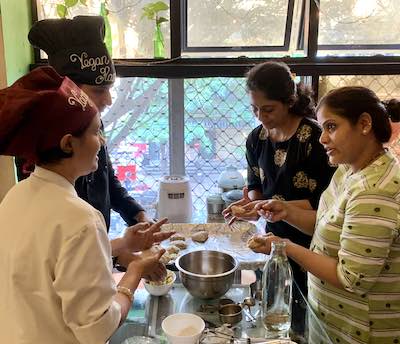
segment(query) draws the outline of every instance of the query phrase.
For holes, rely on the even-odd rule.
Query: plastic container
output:
[[[223,193],[224,192],[235,189],[242,189],[245,185],[245,181],[242,175],[236,168],[232,166],[228,166],[221,174],[218,179],[218,185],[221,189]]]

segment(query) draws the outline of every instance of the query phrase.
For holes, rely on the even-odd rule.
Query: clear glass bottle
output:
[[[283,241],[279,242],[273,242],[270,256],[264,267],[263,274],[262,317],[262,322],[268,333],[269,331],[286,333],[290,329],[291,323],[292,284],[292,271],[286,255],[286,243]]]

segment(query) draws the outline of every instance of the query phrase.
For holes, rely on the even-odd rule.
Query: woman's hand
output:
[[[248,188],[244,186],[243,191],[243,198],[240,200],[233,203],[226,208],[222,213],[227,221],[229,218],[228,224],[231,225],[235,221],[239,219],[246,220],[246,221],[257,220],[259,216],[258,216],[257,212],[254,208],[256,201],[252,202],[248,194]]]
[[[270,222],[276,222],[281,221],[287,219],[290,207],[288,203],[284,201],[274,200],[268,200],[264,201],[258,201],[254,208],[258,211],[258,214]]]
[[[243,187],[243,198],[231,204],[225,209],[224,209],[222,213],[225,216],[223,217],[227,217],[231,216],[231,210],[232,206],[243,206],[251,202],[251,201],[248,195],[248,189],[247,187]]]
[[[272,242],[287,241],[287,239],[283,239],[270,233],[268,233],[264,235],[256,235],[250,238],[247,243],[247,246],[255,252],[258,253],[270,254],[271,250]]]
[[[139,273],[141,277],[146,277],[153,274],[160,274],[160,277],[163,273],[161,267],[160,269],[160,264],[159,260],[164,253],[165,253],[165,249],[163,249],[158,246],[154,246],[149,249],[142,252],[133,254],[132,256],[132,260],[129,264],[127,269],[127,273]]]
[[[161,281],[165,279],[167,275],[167,270],[165,266],[165,265],[160,262],[159,261],[152,271],[148,271],[150,272],[144,274],[143,276],[146,280],[156,282]]]
[[[167,218],[165,218],[153,224],[145,223],[139,223],[126,229],[123,237],[125,249],[134,252],[146,250],[152,247],[153,243],[159,243],[164,240],[168,239],[175,232],[160,232],[161,226],[167,222]]]
[[[165,265],[160,262],[159,261],[152,271],[148,273],[146,271],[142,277],[150,281],[159,281],[165,278],[166,276],[167,271],[166,270]],[[137,260],[141,257],[136,253],[134,253],[127,251],[123,251],[118,257],[118,264],[126,268],[127,268],[132,261]]]

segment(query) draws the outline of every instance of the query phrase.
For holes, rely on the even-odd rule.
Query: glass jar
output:
[[[286,334],[290,328],[291,324],[292,283],[292,271],[286,255],[286,244],[283,240],[279,242],[273,242],[270,256],[264,267],[263,274],[263,286],[262,309],[262,322],[267,331],[267,336],[270,331]]]

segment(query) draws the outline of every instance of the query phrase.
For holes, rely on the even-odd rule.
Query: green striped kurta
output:
[[[399,237],[400,197],[400,168],[390,153],[386,153],[362,170],[353,174],[349,167],[343,165],[338,168],[328,188],[321,196],[317,214],[316,230],[310,248],[315,252],[338,259],[337,274],[345,289],[339,289],[317,278],[309,273],[309,301],[319,319],[323,322],[330,337],[334,343],[368,343],[379,344],[400,343],[400,241]],[[310,343],[321,343],[318,332],[313,330],[315,325],[310,321]]]

